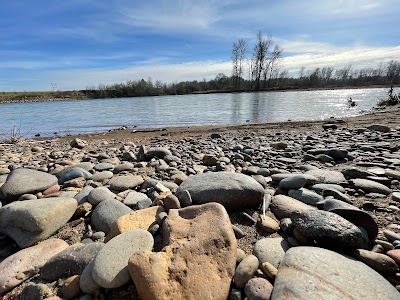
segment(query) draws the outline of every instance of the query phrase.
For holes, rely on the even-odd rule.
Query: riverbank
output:
[[[38,102],[56,101],[77,100],[109,99],[110,97],[92,97],[94,91],[86,90],[82,90],[80,91],[56,91],[34,92],[0,92],[0,104],[7,103],[15,103]],[[350,89],[362,89],[385,88],[389,89],[389,85],[372,85],[368,86],[334,86],[314,88],[293,87],[271,88],[263,89],[259,91],[245,90],[211,90],[195,92],[186,95],[199,95],[229,93],[243,93],[266,92],[305,91],[333,90]],[[184,95],[186,94],[174,94],[168,95],[162,94],[164,95],[149,95],[130,97],[111,97],[112,98],[130,98],[141,97],[164,96]],[[399,87],[395,85],[394,88]]]
[[[22,139],[12,144],[0,143],[0,267],[0,295],[5,299],[34,299],[56,296],[52,299],[96,298],[101,299],[150,299],[197,295],[204,299],[250,298],[261,292],[265,299],[286,299],[284,291],[289,289],[296,299],[326,298],[330,297],[379,300],[398,299],[400,287],[399,269],[400,209],[400,106],[379,110],[367,115],[325,121],[313,121],[248,124],[237,126],[201,126],[139,130],[131,129],[95,134],[49,138]]]
[[[259,132],[262,131],[275,133],[276,132],[294,132],[301,133],[321,131],[323,123],[333,123],[338,128],[348,128],[367,127],[373,123],[377,123],[389,126],[395,128],[400,126],[400,105],[395,106],[378,108],[367,114],[345,118],[333,118],[325,120],[305,121],[296,121],[276,122],[260,123],[237,125],[220,125],[172,127],[139,129],[129,128],[117,129],[102,133],[70,135],[62,137],[51,137],[45,138],[46,140],[67,141],[74,137],[85,139],[102,140],[115,140],[136,139],[144,143],[153,139],[170,140],[174,141],[186,138],[191,138],[197,136],[203,136],[214,133],[233,133],[238,132],[244,134],[250,134],[255,131]]]

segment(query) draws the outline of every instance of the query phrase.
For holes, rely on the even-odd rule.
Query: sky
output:
[[[271,34],[274,42],[284,48],[281,69],[288,70],[290,76],[297,77],[302,65],[308,70],[326,66],[337,68],[350,64],[355,68],[375,67],[381,62],[400,59],[400,33],[399,26],[400,6],[398,0],[250,0],[246,1],[238,0],[154,0],[150,1],[120,0],[17,0],[0,2],[0,91],[44,91],[52,89],[51,83],[56,83],[59,90],[79,90],[100,85],[150,78],[168,83],[190,80],[213,79],[219,72],[230,76],[232,72],[231,57],[232,43],[242,38],[247,41],[250,52],[254,44],[257,32],[261,31],[264,35]]]

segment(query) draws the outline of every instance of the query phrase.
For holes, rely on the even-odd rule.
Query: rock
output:
[[[282,238],[264,238],[259,240],[258,240],[254,246],[253,253],[259,260],[259,266],[261,267],[264,262],[269,262],[277,269],[286,252],[290,247],[288,242]]]
[[[350,181],[353,183],[353,184],[355,188],[361,189],[367,192],[379,193],[381,194],[388,195],[392,192],[389,188],[384,185],[377,182],[365,179],[354,179]]]
[[[267,216],[263,217],[264,216],[260,215],[257,221],[257,224],[259,228],[268,233],[273,233],[278,232],[280,228],[278,223],[273,219]]]
[[[366,264],[373,269],[379,273],[383,275],[394,275],[398,271],[398,267],[395,261],[387,255],[374,252],[362,249],[358,249],[354,251],[354,256],[359,260]]]
[[[389,127],[385,125],[378,124],[374,124],[369,126],[366,128],[372,131],[376,131],[386,133],[386,132],[390,132],[390,127]]]
[[[198,174],[190,177],[181,184],[176,192],[176,196],[180,199],[184,193],[184,191],[189,191],[193,204],[202,204],[212,202],[222,203],[228,211],[237,211],[246,208],[252,208],[260,205],[262,201],[264,193],[263,187],[255,180],[249,176],[237,173],[223,172],[213,172],[209,173]]]
[[[86,147],[88,143],[87,141],[77,138],[75,138],[70,142],[70,146],[74,148],[82,149]]]
[[[3,260],[0,264],[0,270],[3,270],[0,274],[0,294],[1,294],[13,288],[27,279],[37,274],[39,270],[50,258],[68,247],[68,245],[65,241],[58,239],[51,238],[36,245],[19,251]]]
[[[400,171],[393,170],[387,169],[386,168],[384,175],[385,173],[385,176],[398,180],[400,180]]]
[[[397,240],[400,240],[400,234],[398,234],[390,230],[386,229],[382,231],[384,232],[383,233],[386,238],[392,243]]]
[[[314,211],[304,211],[294,212],[291,216],[293,224],[300,232],[303,236],[311,240],[314,240],[317,244],[328,248],[341,250],[342,251],[348,251],[349,249],[362,248],[366,248],[367,242],[361,230],[356,226],[342,217],[333,213],[325,211],[316,210]]]
[[[273,290],[273,287],[271,283],[267,280],[263,278],[257,277],[258,278],[253,278],[248,281],[244,288],[245,295],[246,295],[248,300],[269,300]]]
[[[237,244],[228,215],[223,206],[217,203],[210,203],[202,205],[188,207],[178,210],[172,209],[163,225],[166,244],[162,252],[155,253],[149,252],[136,252],[129,261],[129,272],[142,299],[172,299],[176,298],[187,299],[216,299],[226,300],[229,294],[230,283],[234,274],[236,259]]]
[[[78,202],[78,204],[82,204],[86,202],[89,194],[94,188],[90,186],[84,186],[79,193],[74,196],[74,197]]]
[[[385,254],[388,256],[392,259],[399,265],[400,265],[400,249],[392,249],[394,250],[390,250]]]
[[[273,281],[274,281],[276,277],[278,272],[277,268],[272,265],[272,264],[268,262],[264,262],[261,266],[261,269],[264,274]]]
[[[79,243],[70,246],[64,250],[60,252],[51,258],[40,270],[41,278],[48,281],[52,281],[57,280],[66,276],[76,275],[80,275],[84,269],[93,259],[104,245],[103,243],[98,243],[94,242],[94,243],[85,244]]]
[[[153,225],[157,223],[157,215],[161,212],[165,211],[163,206],[155,206],[149,208],[133,211],[128,214],[124,215],[120,217],[112,224],[111,229],[105,241],[107,241],[120,234],[125,232],[129,230],[136,230],[138,229],[149,230]]]
[[[93,264],[94,260],[92,260],[83,270],[79,280],[79,286],[83,293],[88,294],[94,294],[102,288],[94,281],[94,280],[92,276],[93,268]]]
[[[391,197],[393,201],[400,202],[400,192],[393,192]]]
[[[147,195],[143,193],[134,191],[131,191],[126,197],[123,202],[126,205],[132,208],[137,208],[137,205],[140,201],[149,199]]]
[[[61,288],[61,296],[67,299],[74,299],[79,296],[80,292],[79,280],[79,275],[73,275],[65,280]]]
[[[148,150],[145,154],[145,155],[148,161],[149,160],[154,157],[160,158],[161,160],[164,156],[168,155],[172,155],[172,154],[168,149],[161,147],[153,147],[149,149]]]
[[[30,246],[49,237],[60,228],[67,223],[74,213],[77,207],[77,201],[72,198],[66,198],[59,197],[55,198],[48,198],[24,201],[13,202],[5,206],[0,209],[0,232],[5,234],[12,238],[22,249]]]
[[[348,167],[350,168],[343,168],[341,172],[345,175],[352,178],[356,178],[367,179],[367,177],[371,176],[375,176],[375,174],[358,168],[352,167]]]
[[[168,211],[171,209],[177,209],[181,208],[179,200],[176,196],[169,192],[168,191],[168,195],[163,199],[165,209]]]
[[[337,214],[354,224],[363,228],[367,231],[368,235],[371,240],[375,238],[378,234],[378,226],[372,216],[365,211],[361,210],[354,206],[335,199],[330,199],[323,202],[323,209],[330,212]]]
[[[93,175],[84,169],[79,167],[73,167],[71,168],[67,168],[61,171],[58,175],[58,183],[61,184],[61,185],[70,180],[81,177],[85,179],[86,180],[90,179],[92,176]]]
[[[310,187],[310,189],[315,190],[321,192],[333,190],[338,191],[344,194],[345,190],[342,186],[335,184],[326,184],[322,183],[320,184],[315,184]]]
[[[108,234],[114,221],[120,217],[124,215],[128,214],[132,211],[130,208],[119,201],[114,199],[109,199],[111,200],[106,200],[99,203],[93,211],[91,217],[91,221],[92,225],[96,230],[106,232],[104,233]]]
[[[306,204],[316,206],[317,202],[323,201],[324,198],[318,194],[314,192],[304,188],[299,188],[301,189],[291,189],[288,191],[288,195],[293,198],[298,200]]]
[[[97,205],[104,200],[115,199],[116,195],[110,191],[107,187],[95,187],[88,195],[88,202],[95,206]]]
[[[259,264],[258,258],[256,256],[252,255],[248,255],[240,262],[235,271],[234,276],[234,281],[235,285],[239,288],[243,288],[247,282],[247,281],[251,279],[256,272],[258,268]]]
[[[271,296],[271,300],[292,300],[343,299],[363,299],[386,300],[394,300],[399,298],[399,293],[387,280],[369,267],[363,263],[332,251],[316,247],[299,246],[289,249],[286,254],[279,268],[278,274],[274,284],[274,288]]]
[[[292,176],[284,179],[279,182],[279,187],[287,190],[294,189],[299,189],[305,186],[307,179],[305,176],[301,175],[295,175],[297,176]]]
[[[215,166],[218,162],[218,158],[212,155],[206,154],[205,154],[202,159],[203,165],[208,166]]]
[[[302,202],[290,197],[283,195],[277,195],[272,197],[272,201],[270,205],[270,209],[279,220],[285,218],[289,218],[294,211],[302,211],[315,210],[316,208],[308,205]]]
[[[111,189],[113,190],[120,191],[124,191],[129,189],[133,189],[136,187],[141,185],[144,181],[141,175],[127,175],[125,176],[116,176],[110,179],[108,183],[109,183]]]
[[[94,173],[91,179],[94,181],[101,182],[104,180],[109,179],[111,179],[113,176],[114,175],[113,172],[109,171],[101,171],[103,172],[98,172]]]
[[[41,299],[39,300],[44,299],[50,297],[54,295],[51,289],[47,285],[42,283],[36,284],[32,282],[29,282],[23,289],[21,293],[19,295],[18,299],[22,300]]]
[[[154,244],[153,236],[146,230],[139,229],[137,230],[129,230],[113,238],[99,251],[94,260],[93,265],[92,277],[98,285],[104,288],[116,288],[121,286],[128,282],[130,279],[128,268],[128,260],[133,254],[139,251],[151,251]]]
[[[343,182],[347,181],[346,180],[342,173],[337,171],[333,171],[318,169],[316,170],[310,170],[305,173],[306,174],[314,176],[318,179],[320,183],[337,184]]]
[[[26,194],[34,194],[38,192],[41,192],[57,184],[57,177],[53,175],[39,171],[31,169],[22,168],[18,168],[13,170],[8,176],[6,181],[0,188],[0,200],[12,201],[18,199],[21,195]]]

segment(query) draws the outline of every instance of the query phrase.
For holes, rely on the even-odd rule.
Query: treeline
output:
[[[101,84],[97,87],[88,87],[80,92],[89,98],[107,98],[170,95],[178,95],[198,93],[207,93],[245,91],[258,91],[290,89],[336,88],[341,87],[353,87],[377,85],[400,85],[400,62],[395,60],[379,63],[375,68],[364,68],[358,69],[349,64],[340,68],[336,68],[328,66],[309,69],[302,67],[296,72],[286,70],[282,68],[282,56],[283,50],[279,45],[274,43],[271,35],[264,36],[260,31],[252,48],[243,38],[233,43],[231,55],[232,71],[230,77],[220,72],[214,79],[198,81],[184,81],[177,83],[165,83],[159,80],[155,81],[151,78],[138,80],[129,80],[125,82],[107,85]]]

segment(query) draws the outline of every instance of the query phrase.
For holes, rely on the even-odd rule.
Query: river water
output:
[[[152,128],[197,125],[220,125],[271,122],[293,120],[318,120],[325,119],[331,116],[342,117],[357,115],[368,112],[375,106],[380,99],[385,98],[388,88],[372,88],[370,89],[354,89],[271,92],[169,96],[128,98],[88,100],[78,100],[0,104],[0,139],[10,135],[10,130],[15,126],[20,129],[21,134],[27,138],[38,133],[42,136],[103,132],[123,126],[142,128]],[[347,101],[350,96],[358,105],[349,109]]]

